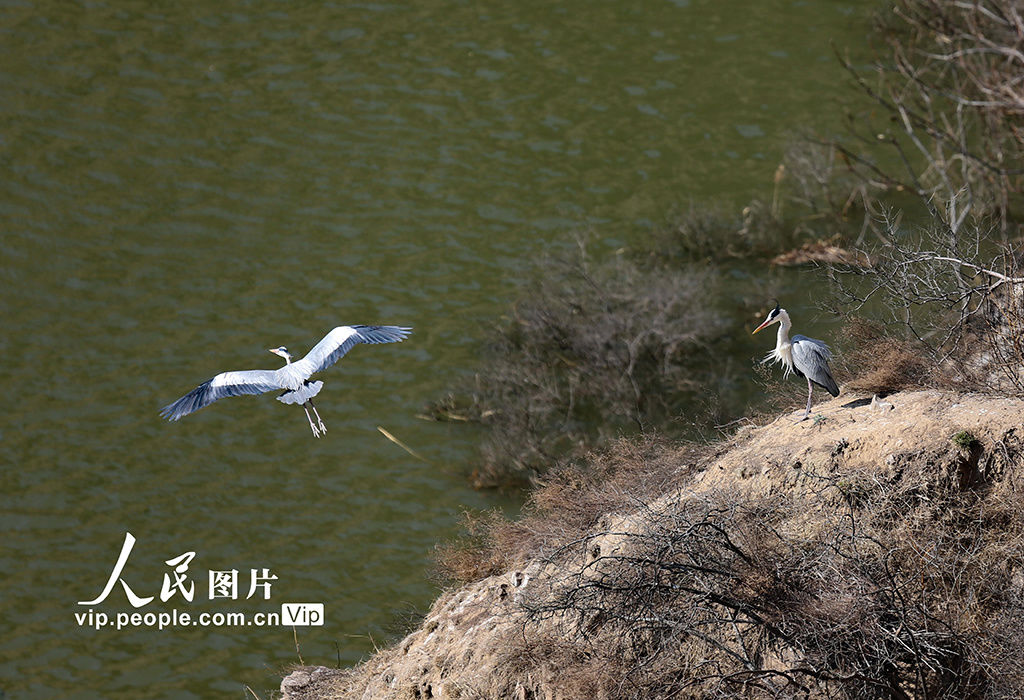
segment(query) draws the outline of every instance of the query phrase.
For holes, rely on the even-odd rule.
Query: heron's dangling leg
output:
[[[326,427],[312,401],[313,400],[309,400],[308,402],[313,411],[313,412],[317,419],[321,433],[326,433]]]
[[[317,427],[314,423],[305,404],[303,404],[303,408],[305,412],[314,436],[315,437],[319,438],[320,434]]]

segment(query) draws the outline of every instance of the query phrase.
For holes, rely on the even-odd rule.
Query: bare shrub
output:
[[[742,225],[740,217],[720,206],[690,203],[687,208],[670,211],[665,223],[655,232],[651,249],[648,254],[656,264],[684,262],[703,259],[717,260],[730,255],[730,249],[723,242],[732,241]]]
[[[894,0],[876,17],[875,34],[884,48],[881,56],[868,69],[842,56],[837,57],[858,91],[871,102],[848,113],[845,137],[795,136],[774,176],[771,197],[752,201],[740,217],[696,205],[674,215],[657,237],[656,251],[670,260],[719,259],[731,257],[767,257],[839,234],[856,247],[865,246],[869,230],[884,244],[894,242],[884,214],[887,207],[924,210],[936,225],[955,236],[974,219],[993,219],[1004,243],[1021,212],[1019,194],[1024,184],[1024,66],[1024,26],[1019,0],[963,2],[956,0]]]
[[[869,68],[837,54],[838,60],[868,104],[851,108],[844,136],[796,135],[775,174],[770,201],[755,201],[745,209],[742,227],[721,216],[709,219],[701,209],[685,212],[669,230],[679,250],[693,257],[765,256],[839,235],[854,246],[865,246],[869,231],[883,242],[891,242],[882,216],[886,208],[897,207],[919,213],[926,211],[935,222],[955,234],[974,217],[994,220],[1004,240],[1020,215],[1019,196],[1024,180],[1024,91],[1019,77],[1024,69],[1024,32],[1018,0],[989,0],[969,3],[956,0],[894,0],[877,15],[874,34],[883,47],[879,58]],[[726,246],[721,232],[729,228],[739,232]]]
[[[809,516],[786,496],[745,496],[721,491],[698,496],[669,496],[638,509],[625,524],[600,526],[547,555],[560,572],[547,587],[536,587],[524,604],[534,621],[559,621],[563,648],[571,644],[579,663],[564,651],[544,653],[552,639],[535,638],[530,654],[564,666],[551,672],[586,677],[587,670],[617,668],[615,676],[591,673],[597,695],[610,698],[742,697],[945,698],[1009,698],[1024,692],[1024,630],[1009,623],[1024,605],[1024,515],[1024,494],[1008,475],[1022,463],[1020,438],[1010,435],[969,457],[953,446],[869,472],[845,470],[840,455],[829,467],[806,475],[816,488],[822,512]],[[978,469],[979,479],[962,480],[965,468]]]
[[[655,232],[649,256],[659,265],[684,263],[699,260],[719,261],[732,258],[771,257],[783,250],[793,247],[803,240],[802,235],[813,233],[808,229],[795,228],[783,219],[781,200],[783,196],[780,186],[785,168],[781,166],[775,184],[775,198],[770,205],[757,198],[750,202],[739,214],[728,212],[720,206],[691,203],[686,209],[671,212],[665,225]]]
[[[676,414],[702,392],[701,380],[722,381],[715,373],[723,367],[709,352],[725,326],[706,301],[714,280],[709,271],[692,268],[678,270],[652,269],[617,256],[599,264],[593,261],[583,245],[569,258],[551,258],[542,265],[512,310],[510,319],[491,336],[482,366],[469,385],[455,395],[468,397],[467,405],[459,406],[448,400],[434,407],[433,416],[441,420],[455,413],[490,426],[482,452],[482,464],[473,477],[476,486],[523,485],[566,456],[578,455],[617,434],[655,427],[677,432]]]
[[[849,122],[853,143],[830,142],[868,189],[861,191],[870,211],[869,193],[900,191],[916,194],[948,229],[955,232],[971,217],[993,216],[1005,231],[1011,223],[1013,195],[1021,190],[1024,143],[1024,89],[1019,78],[1024,69],[1024,25],[1018,0],[986,0],[982,2],[960,2],[956,0],[896,0],[878,20],[878,34],[888,43],[888,57],[875,65],[873,75],[859,69],[846,59],[840,59],[859,88],[873,100],[880,113],[851,115]],[[934,202],[953,203],[948,208]]]
[[[953,236],[946,228],[923,233],[915,242],[900,242],[900,232],[891,220],[887,226],[893,242],[872,252],[872,267],[832,266],[837,283],[836,309],[849,316],[865,313],[881,319],[875,323],[853,324],[853,333],[862,344],[855,345],[848,362],[859,367],[853,386],[874,391],[891,391],[918,385],[996,392],[1024,395],[1024,276],[1020,276],[1018,251],[989,242],[984,230],[976,227]]]
[[[827,227],[851,221],[856,213],[870,211],[875,196],[868,184],[851,172],[837,149],[831,143],[823,143],[806,135],[794,140],[788,147],[784,156],[784,180],[786,199],[804,213],[804,226],[810,226],[819,222]],[[865,232],[868,228],[867,217],[862,216],[857,245],[863,244]]]
[[[650,249],[641,254],[659,265],[677,265],[695,261],[720,261],[737,258],[766,258],[778,262],[786,251],[817,246],[836,246],[843,232],[852,230],[848,222],[852,201],[838,202],[836,192],[845,191],[843,198],[853,198],[849,191],[863,186],[856,178],[846,177],[831,164],[835,150],[802,137],[789,147],[774,175],[770,200],[755,197],[737,215],[715,205],[691,203],[687,208],[671,212],[666,223],[655,231]]]

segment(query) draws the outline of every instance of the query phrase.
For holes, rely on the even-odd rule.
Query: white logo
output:
[[[163,603],[178,593],[188,603],[194,602],[196,583],[188,577],[189,567],[196,555],[193,550],[164,561],[173,571],[164,574],[159,596]],[[103,602],[111,593],[117,583],[121,584],[131,605],[136,608],[144,607],[153,601],[155,596],[142,597],[135,593],[122,576],[130,554],[137,540],[130,532],[126,532],[125,539],[117,560],[104,587],[96,598],[86,601],[79,601],[78,605],[93,606]],[[208,599],[226,598],[233,600],[238,600],[239,570],[208,570]],[[265,567],[260,569],[254,568],[249,570],[249,588],[245,599],[251,599],[260,591],[264,600],[270,600],[272,582],[278,580],[278,576]]]
[[[121,550],[103,588],[94,599],[78,602],[78,606],[91,606],[87,611],[75,612],[76,623],[81,627],[103,628],[148,627],[159,629],[184,626],[221,627],[244,626],[324,626],[324,603],[283,603],[280,610],[249,612],[227,611],[203,611],[198,613],[179,609],[108,613],[93,607],[105,602],[119,583],[131,605],[138,610],[154,602],[156,595],[141,596],[126,582],[126,566],[137,539],[127,531]],[[205,588],[209,600],[239,600],[239,592],[246,590],[244,584],[249,583],[244,600],[255,599],[270,600],[273,583],[279,579],[268,567],[249,568],[247,575],[236,569],[208,569]],[[197,587],[190,569],[198,554],[194,551],[188,551],[163,561],[170,569],[164,573],[159,592],[160,601],[165,603],[176,596],[190,605],[195,600]]]

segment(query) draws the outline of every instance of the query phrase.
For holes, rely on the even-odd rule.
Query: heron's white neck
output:
[[[284,356],[283,356],[286,362],[286,366],[291,364],[291,357],[290,355],[286,355]]]
[[[787,312],[781,309],[778,316],[779,320],[779,326],[777,334],[777,343],[775,348],[768,352],[763,362],[778,362],[784,367],[784,378],[788,378],[794,369],[792,354],[792,347],[789,337],[789,331],[792,324]]]
[[[778,349],[789,343],[789,331],[792,325],[791,320],[786,311],[782,308],[778,316],[780,318],[778,331],[777,332],[777,343],[776,348]]]

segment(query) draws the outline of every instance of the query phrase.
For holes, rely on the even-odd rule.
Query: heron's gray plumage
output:
[[[323,385],[322,381],[308,382],[312,375],[331,366],[357,344],[401,342],[410,334],[411,328],[392,326],[377,326],[358,325],[335,327],[300,360],[275,370],[230,371],[218,374],[161,410],[160,415],[170,421],[176,421],[222,398],[243,395],[255,395],[276,390],[286,390],[278,399],[287,404],[296,403],[304,405],[318,394]]]
[[[212,403],[223,398],[244,395],[256,395],[282,388],[276,370],[250,370],[248,371],[232,371],[219,374],[200,385],[187,394],[162,409],[160,415],[170,421],[175,421]]]
[[[792,337],[792,357],[795,371],[804,376],[825,389],[833,396],[839,396],[839,389],[829,370],[828,363],[832,358],[830,350],[827,345],[822,341],[797,334]]]
[[[304,380],[312,375],[329,367],[335,363],[357,344],[362,343],[370,344],[399,342],[409,335],[410,328],[390,326],[373,326],[357,325],[355,326],[339,326],[331,331],[300,360],[284,368]]]
[[[797,334],[790,338],[789,333],[792,324],[787,312],[776,303],[775,308],[769,312],[763,323],[754,330],[754,334],[774,323],[779,323],[776,347],[767,353],[764,362],[775,361],[783,364],[785,378],[793,372],[806,378],[808,382],[808,400],[804,418],[809,416],[811,405],[812,382],[826,389],[833,396],[839,396],[839,388],[832,376],[828,364],[832,357],[828,346],[822,341]]]

